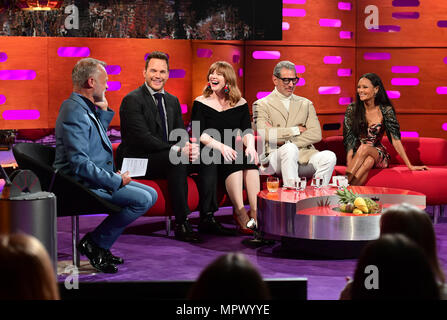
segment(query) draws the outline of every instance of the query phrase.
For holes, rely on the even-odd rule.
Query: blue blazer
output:
[[[122,177],[114,172],[113,152],[111,142],[107,136],[106,131],[115,113],[110,109],[106,111],[99,110],[98,113],[99,122],[83,99],[77,93],[72,93],[70,97],[62,103],[59,112],[56,123],[55,133],[56,137],[56,148],[55,161],[53,165],[56,169],[73,176],[92,189],[104,189],[112,192],[118,190],[121,185]]]

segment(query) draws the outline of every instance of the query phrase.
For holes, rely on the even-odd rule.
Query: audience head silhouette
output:
[[[49,256],[42,244],[35,238],[31,236],[23,234],[16,234],[6,235],[0,235],[0,300],[59,300],[59,294],[57,282],[52,264]]]
[[[419,246],[407,237],[401,234],[384,234],[379,239],[369,243],[364,249],[357,263],[352,286],[351,296],[352,300],[388,300],[419,299],[439,299],[439,289],[435,279],[434,273],[428,261],[427,257]]]
[[[420,246],[426,254],[438,280],[443,283],[445,282],[445,276],[440,266],[437,254],[437,249],[435,232],[431,221],[427,213],[415,206],[404,203],[403,204],[390,207],[384,213],[381,218],[380,224],[381,234],[399,233],[403,234]]]
[[[197,280],[192,287],[187,298],[194,300],[261,300],[270,299],[270,294],[267,286],[259,272],[243,253],[229,253],[219,257],[204,269]]]

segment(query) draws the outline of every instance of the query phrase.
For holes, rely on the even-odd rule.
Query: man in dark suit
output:
[[[174,141],[169,139],[174,130],[187,135],[183,122],[180,104],[177,98],[164,90],[164,86],[169,77],[169,62],[166,54],[155,51],[147,57],[143,75],[146,80],[144,84],[124,97],[120,109],[122,143],[118,146],[117,154],[119,166],[124,157],[133,158],[148,158],[148,166],[146,174],[147,179],[167,178],[171,204],[176,220],[175,237],[180,240],[188,242],[200,242],[200,237],[192,228],[188,221],[187,217],[190,212],[187,201],[188,195],[187,175],[191,169],[190,165],[184,162],[174,163],[172,159],[182,157],[189,159],[189,162],[194,162],[199,156],[199,147],[197,143],[187,141],[183,143],[178,139]],[[218,210],[216,195],[217,173],[215,165],[201,166],[199,178],[200,210],[199,232],[228,235],[233,233],[214,219],[214,212]]]
[[[113,152],[111,143],[107,135],[106,130],[115,113],[109,108],[105,95],[107,87],[107,75],[104,62],[89,57],[78,61],[72,72],[73,92],[69,98],[63,102],[59,111],[55,129],[56,141],[56,149],[54,167],[64,173],[72,176],[89,187],[92,192],[123,208],[119,214],[110,215],[97,227],[82,238],[78,245],[80,253],[86,255],[93,267],[102,272],[109,273],[114,273],[118,271],[116,264],[123,264],[123,259],[112,255],[110,248],[123,231],[125,227],[146,212],[157,201],[157,194],[154,189],[145,185],[132,181],[127,172],[123,173],[115,173],[113,159]]]

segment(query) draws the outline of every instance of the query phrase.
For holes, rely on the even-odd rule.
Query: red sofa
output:
[[[166,179],[133,179],[136,181],[154,188],[158,194],[157,202],[146,212],[145,216],[166,216],[166,229],[168,235],[170,231],[171,217],[173,214],[169,198],[169,192]],[[199,200],[199,195],[196,178],[198,174],[193,174],[187,178],[188,186],[188,205],[191,211],[195,211],[198,210]],[[225,190],[225,186],[219,186],[217,197],[219,207],[226,206],[230,206],[231,202]],[[116,156],[116,151],[120,143],[112,143],[114,154]],[[246,194],[244,190],[244,202],[246,199]]]
[[[417,138],[409,137],[405,137],[401,140],[408,157],[413,165],[426,165],[431,169],[428,171],[410,171],[406,166],[403,161],[387,138],[385,136],[382,141],[383,144],[391,155],[391,159],[389,168],[383,169],[372,169],[369,174],[366,184],[368,186],[379,186],[412,190],[426,195],[427,205],[435,206],[447,204],[447,163],[447,139],[422,137]],[[323,139],[316,147],[320,150],[331,150],[337,155],[337,164],[334,171],[334,175],[341,175],[345,174],[346,168],[346,155],[342,136],[334,136]]]
[[[417,165],[425,164],[429,167],[430,171],[409,171],[386,137],[382,141],[391,156],[390,167],[385,169],[372,169],[366,182],[367,186],[380,186],[413,190],[427,195],[427,206],[438,206],[447,204],[447,187],[444,183],[447,179],[447,141],[439,138],[402,138],[403,145],[412,164]],[[144,215],[149,216],[166,216],[166,229],[169,235],[172,212],[166,180],[160,179],[149,180],[145,179],[136,179],[134,180],[153,187],[158,193],[157,203]],[[337,163],[333,175],[344,175],[346,170],[346,154],[343,144],[343,136],[333,136],[324,139],[314,146],[319,150],[331,150],[337,155]],[[188,204],[191,211],[197,211],[199,202],[199,196],[194,174],[188,177]],[[231,203],[223,185],[218,187],[218,206],[229,206]],[[113,147],[115,154],[119,143],[114,143]],[[265,181],[265,176],[261,176],[261,182]],[[246,195],[244,190],[244,200],[246,200]]]

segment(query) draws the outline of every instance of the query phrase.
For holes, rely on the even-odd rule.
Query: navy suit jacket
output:
[[[113,191],[118,190],[121,185],[122,177],[114,172],[113,152],[111,143],[107,135],[106,131],[115,113],[110,109],[106,111],[98,109],[98,120],[83,99],[77,93],[72,93],[70,97],[62,103],[56,123],[55,133],[56,137],[56,150],[54,166],[55,168],[80,180],[90,188],[95,189],[103,189]]]
[[[173,144],[177,143],[180,140],[166,142],[163,140],[162,127],[158,109],[155,102],[145,84],[126,95],[122,101],[120,109],[121,135],[122,141],[117,151],[117,162],[119,167],[123,157],[140,158],[148,158],[151,153],[169,150]],[[178,98],[165,91],[164,100],[168,125],[168,134],[175,129],[185,129],[182,117],[181,108]]]

